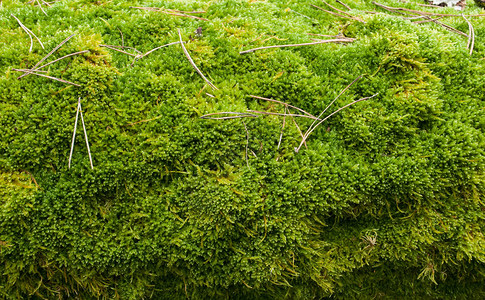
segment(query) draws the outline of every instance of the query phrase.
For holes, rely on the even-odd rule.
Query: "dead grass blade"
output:
[[[69,159],[68,166],[69,170],[70,169],[72,157],[74,147],[76,131],[77,129],[78,117],[80,109],[80,99],[79,97],[78,104],[76,107],[76,116],[75,121],[73,134],[70,153]]]
[[[84,134],[85,136],[86,144],[88,152],[89,159],[90,161],[91,169],[93,169],[93,165],[90,148],[89,145],[88,138],[84,121],[83,116],[80,99],[79,97],[79,103],[78,105],[80,113],[82,123],[83,127]]]
[[[203,18],[195,16],[190,15],[187,13],[197,14],[204,13],[206,13],[201,11],[191,12],[185,12],[174,10],[161,8],[149,7],[129,7],[131,8],[144,10],[160,12],[166,14],[175,16],[191,18],[206,21],[210,21],[210,20]]]
[[[242,54],[249,53],[256,51],[265,49],[276,48],[292,47],[305,46],[322,44],[329,43],[350,43],[354,41],[355,41],[355,39],[349,38],[340,38],[338,39],[324,40],[316,42],[308,43],[297,44],[279,45],[275,45],[263,47],[256,48],[243,51],[238,54]]]
[[[50,52],[35,65],[32,69],[33,71],[37,70],[37,67],[49,57],[63,45],[72,38],[75,34],[73,34],[67,38],[63,41]],[[21,79],[23,77],[27,76],[32,73],[28,72],[30,73],[26,73],[18,77],[17,79]]]
[[[346,9],[351,10],[351,8],[346,4],[339,0],[336,0],[336,2],[340,4],[346,8]]]
[[[201,116],[200,118],[203,119],[222,120],[229,119],[244,118],[248,117],[255,118],[259,116],[254,114],[249,113],[237,112],[218,112],[216,113],[212,113]],[[235,116],[216,117],[212,117],[218,115],[233,115]]]
[[[461,15],[455,14],[444,14],[421,11],[404,8],[398,7],[392,7],[381,4],[376,2],[377,1],[372,1],[372,5],[373,4],[386,10],[394,12],[399,12],[409,14],[409,13],[413,14],[422,15],[434,16],[451,17],[461,17]],[[474,15],[464,15],[467,17],[485,17],[485,14],[476,14]]]
[[[209,86],[215,90],[218,90],[218,88],[214,85],[206,78],[195,64],[193,61],[184,45],[184,43],[182,40],[180,29],[178,29],[178,33],[181,45],[184,53],[190,63],[197,72]]]
[[[244,126],[246,133],[246,139],[245,156],[246,162],[249,169],[250,169],[248,156],[249,140],[249,132],[247,128],[246,123],[241,119],[242,122]]]
[[[342,18],[349,19],[360,22],[365,23],[364,21],[352,16],[349,14],[340,10],[336,9],[337,11],[342,12],[341,14],[326,10],[318,6],[311,4],[309,5],[324,12],[325,12]],[[334,7],[328,4],[326,5],[329,5],[330,7]]]
[[[307,118],[312,119],[316,121],[321,120],[313,116],[303,115],[297,114],[277,113],[261,111],[253,110],[247,110],[249,113],[266,115],[283,116],[299,117],[303,118]]]
[[[473,26],[471,22],[462,14],[462,16],[468,24],[469,28],[469,33],[467,47],[470,51],[469,54],[472,55],[474,47],[475,41],[475,34]]]
[[[31,43],[30,47],[29,52],[31,52],[33,47],[33,40],[32,36],[33,36],[37,39],[40,44],[43,50],[44,49],[45,49],[43,44],[39,38],[29,29],[15,16],[12,13],[11,15],[12,17],[16,19],[16,20],[24,31],[29,35]]]
[[[316,119],[316,117],[309,113],[297,107],[287,103],[280,101],[268,98],[251,95],[249,95],[249,97],[262,100],[278,103],[285,106],[286,107],[290,107],[299,111],[307,115],[308,116],[313,118]]]
[[[285,106],[284,113],[284,115],[282,127],[280,135],[278,144],[277,149],[279,149],[282,141],[284,128],[285,128],[286,120],[287,106]]]
[[[61,82],[79,87],[80,87],[80,85],[58,78],[42,74],[35,70],[27,69],[11,69],[14,71],[24,72],[24,76],[26,74],[31,74],[47,78]]]
[[[310,134],[320,125],[328,119],[342,110],[356,103],[367,100],[373,98],[378,95],[378,93],[368,97],[362,98],[346,105],[340,108],[327,116],[314,126],[308,130],[300,144],[294,151],[298,153],[300,149],[303,144],[307,139]]]

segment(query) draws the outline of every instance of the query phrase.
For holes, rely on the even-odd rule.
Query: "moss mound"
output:
[[[320,1],[262,1],[248,0],[182,1],[63,1],[40,8],[24,1],[4,1],[0,14],[0,296],[6,298],[36,298],[206,299],[227,298],[244,299],[397,298],[485,298],[485,179],[484,175],[485,149],[485,18],[468,16],[474,27],[475,43],[472,56],[467,49],[467,39],[432,22],[420,23],[377,7],[369,1],[347,1],[354,19],[344,18],[315,9],[310,3],[335,11]],[[307,118],[273,115],[288,112],[283,105],[249,97],[253,95],[283,101],[317,116],[341,91],[360,75],[364,76],[335,102],[326,115],[360,98],[378,95],[344,109],[315,129],[297,154],[294,150],[313,121]],[[41,74],[76,83],[79,87],[32,74],[18,80],[18,69],[31,68],[69,35],[76,34],[44,63],[71,53],[90,50],[46,66]],[[243,55],[239,51],[271,45],[310,43],[315,34],[355,37],[352,43],[264,49]],[[178,29],[195,64],[218,89],[212,89],[193,69],[179,44],[164,47],[140,58],[133,49],[124,48],[131,56],[100,45],[129,46],[144,52],[179,40]],[[81,122],[79,121],[71,163],[68,167],[78,97],[82,102],[82,110],[94,166],[91,170]],[[248,111],[274,113],[253,118],[218,120],[200,119],[207,113]],[[411,1],[400,3],[382,0],[382,4],[423,11],[456,14],[454,9],[422,7]],[[470,26],[462,17],[439,20],[467,34]],[[39,37],[45,48],[34,38],[31,53],[29,36],[11,14]],[[206,11],[195,15],[210,21],[176,15],[177,11]],[[464,12],[468,15],[484,13],[471,3]],[[136,9],[129,6],[170,8],[161,12]],[[347,10],[332,0],[334,7]]]

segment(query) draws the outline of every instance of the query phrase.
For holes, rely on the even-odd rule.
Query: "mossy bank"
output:
[[[468,38],[432,22],[421,22],[380,8],[368,1],[342,1],[352,8],[351,12],[334,1],[326,1],[355,19],[339,17],[314,8],[311,4],[333,11],[321,1],[235,1],[73,1],[65,0],[40,8],[24,1],[1,1],[0,19],[0,296],[9,299],[25,298],[222,299],[418,298],[481,298],[485,296],[484,178],[485,120],[485,17],[468,17],[475,34],[473,54],[467,48]],[[252,95],[279,100],[317,116],[348,85],[361,74],[361,78],[331,106],[326,115],[357,99],[377,95],[344,109],[315,129],[297,154],[295,150],[313,119],[274,115],[222,120],[200,119],[208,113],[256,111],[285,114],[285,105],[248,97]],[[30,69],[70,34],[76,34],[44,63],[85,49],[90,51],[49,64],[40,74],[76,83],[79,87],[32,74],[18,80],[21,73],[12,69]],[[162,48],[133,62],[133,57],[99,45],[125,46],[124,51],[137,54],[130,46],[144,53],[161,45],[179,41],[178,29],[195,64],[217,89],[212,89],[197,73],[178,44]],[[308,34],[339,35],[354,38],[355,42],[266,49],[244,55],[241,51],[264,46],[305,43],[327,38]],[[83,128],[79,120],[70,169],[69,159],[79,97],[94,167],[90,166]],[[413,2],[378,1],[384,5],[438,13],[461,14],[453,9],[422,7]],[[165,13],[136,9],[129,6],[154,7],[205,14],[192,14],[208,21]],[[469,25],[463,17],[452,17],[439,20],[469,35]],[[43,42],[44,50],[34,37],[31,53],[29,36],[11,15],[14,15]],[[463,13],[470,16],[485,13],[471,2]]]

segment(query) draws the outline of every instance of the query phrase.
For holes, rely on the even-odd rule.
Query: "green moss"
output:
[[[238,299],[401,298],[481,298],[485,281],[484,175],[485,23],[473,17],[476,38],[474,54],[468,55],[467,39],[431,23],[417,24],[378,8],[369,1],[348,1],[353,13],[366,23],[329,15],[311,7],[312,1],[114,1],[59,1],[46,8],[47,16],[36,6],[17,1],[3,2],[0,18],[0,296],[7,298],[60,298],[183,299],[234,298]],[[379,95],[345,109],[317,128],[297,154],[294,150],[312,120],[296,118],[299,129],[290,118],[274,116],[228,120],[206,120],[199,117],[214,112],[255,110],[284,113],[284,106],[248,97],[252,95],[277,99],[318,115],[348,84],[360,75],[364,76],[331,107],[330,112],[364,96]],[[85,49],[90,51],[46,67],[47,74],[82,85],[77,87],[33,75],[17,80],[20,73],[12,69],[31,67],[70,34],[77,34],[46,61]],[[141,53],[178,40],[179,29],[194,62],[219,90],[213,90],[196,74],[179,45],[162,48],[132,64],[134,58],[99,45],[135,46]],[[240,51],[263,46],[312,42],[308,33],[333,35],[341,33],[357,40],[350,44],[330,44],[263,50],[240,56]],[[68,165],[77,101],[80,96],[95,170],[91,170],[80,123],[70,169]],[[129,6],[154,6],[187,11],[204,10],[209,22],[134,9]],[[30,39],[9,14],[15,15],[44,42],[45,50],[36,41],[29,53]],[[469,27],[462,17],[442,21],[466,33]],[[466,14],[484,13],[469,3]],[[424,10],[415,3],[399,3],[403,7]],[[202,37],[194,33],[201,26]],[[392,0],[382,3],[397,6]],[[439,9],[454,14],[454,9]]]

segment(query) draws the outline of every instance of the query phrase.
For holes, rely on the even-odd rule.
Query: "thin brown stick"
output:
[[[31,74],[47,78],[61,82],[79,87],[81,86],[79,85],[65,80],[50,76],[39,73],[38,74],[36,70],[28,70],[28,71],[25,69],[11,69],[14,71],[24,72],[24,76],[26,74]]]
[[[157,50],[161,48],[166,47],[172,45],[179,44],[180,42],[178,41],[176,42],[174,42],[163,45],[155,48],[143,54],[142,54],[140,58],[144,57]]]
[[[462,16],[468,24],[469,28],[469,35],[468,39],[467,48],[468,49],[470,50],[469,54],[472,55],[474,47],[475,41],[475,35],[473,26],[471,22],[462,14]]]
[[[163,115],[159,115],[159,116],[149,119],[139,121],[131,123],[130,123],[124,126],[133,126],[137,124],[148,122],[158,119],[162,117],[163,117]]]
[[[275,45],[263,47],[256,48],[243,51],[238,54],[241,54],[250,53],[256,51],[266,49],[275,48],[292,47],[305,46],[322,44],[327,43],[349,43],[354,41],[356,39],[346,38],[344,39],[337,39],[325,40],[316,42],[308,43],[297,44],[281,45]]]
[[[166,14],[176,16],[191,18],[206,21],[210,21],[210,20],[203,18],[186,14],[186,13],[175,12],[175,10],[170,10],[161,8],[147,7],[129,7],[132,8],[144,10],[160,12]],[[203,13],[201,12],[190,12],[193,13]]]
[[[88,141],[88,138],[84,121],[83,116],[80,99],[80,96],[79,99],[79,109],[81,117],[82,125],[83,125],[83,129],[85,137],[87,149],[91,167],[93,170],[93,164],[92,160],[91,153]]]
[[[285,113],[283,120],[282,128],[281,131],[278,144],[277,149],[279,149],[282,141],[284,128],[285,128],[286,120],[286,116],[288,115],[286,115],[288,107],[286,105],[284,109],[284,115]]]
[[[82,51],[81,51],[69,54],[57,59],[50,62],[46,64],[41,66],[34,70],[33,71],[39,72],[39,70],[48,66],[63,59],[73,56],[81,54],[90,52],[90,50],[84,50]]]
[[[333,101],[328,105],[326,107],[318,116],[318,120],[320,120],[321,116],[329,109],[332,104],[340,98],[340,96],[344,94],[349,88],[363,77],[363,75],[360,75],[355,79],[341,91]],[[307,135],[308,137],[309,132],[313,131],[314,127],[319,125],[315,125],[315,124],[317,120],[314,120],[306,132],[303,140],[306,140]],[[301,143],[300,146],[297,148],[296,152],[298,152],[301,146]]]
[[[193,67],[197,72],[206,82],[210,86],[215,90],[218,90],[218,88],[214,85],[206,78],[195,64],[193,61],[184,45],[184,43],[182,40],[180,29],[178,29],[178,33],[180,41],[180,46],[181,44],[184,53],[187,58]]]
[[[122,31],[118,28],[117,28],[119,31],[121,35],[122,41],[122,46],[121,46],[123,50],[124,46],[124,37]]]
[[[34,72],[44,72],[46,71],[41,71],[39,70],[50,65],[56,62],[66,58],[72,56],[80,54],[89,52],[89,50],[85,50],[78,52],[69,54],[50,62],[35,69],[18,69],[16,70],[20,70],[25,73],[17,78],[18,79],[20,79],[28,74],[34,74]]]
[[[259,116],[257,115],[248,113],[238,112],[218,112],[216,113],[212,113],[201,116],[202,117],[199,118],[204,119],[221,120],[230,119],[242,118],[249,117],[255,118]],[[219,117],[213,117],[211,116],[218,115],[223,115],[225,114],[229,114],[229,115],[233,114],[235,116]]]
[[[422,15],[438,16],[447,17],[461,17],[461,15],[453,14],[444,14],[428,12],[409,9],[397,7],[392,7],[381,4],[374,1],[371,3],[382,8],[386,10],[395,12],[399,11],[404,12],[417,14]],[[467,17],[485,17],[485,14],[476,14],[474,15],[464,15]]]
[[[248,157],[249,140],[249,132],[247,128],[246,124],[242,118],[241,120],[244,126],[246,133],[246,141],[245,156],[246,162],[249,169],[250,169]]]
[[[349,88],[363,77],[363,75],[360,75],[340,92],[334,100],[319,114],[317,118],[320,119],[320,117],[329,109],[332,104],[340,98],[340,96],[344,94]],[[309,130],[312,129],[312,128],[315,123],[315,121],[310,125]]]
[[[304,139],[304,136],[298,124],[294,118],[290,116],[290,117],[294,123],[302,139]],[[308,148],[306,142],[306,141],[304,142],[305,148]]]
[[[249,95],[249,97],[262,100],[278,103],[287,107],[290,107],[295,109],[311,117],[316,118],[316,117],[309,113],[297,107],[287,103],[280,101],[268,98],[251,95]]]
[[[346,16],[349,14],[345,13],[346,15],[340,14],[327,10],[324,9],[315,5],[311,4],[309,5],[311,6],[327,13],[344,18],[354,20],[359,22],[363,22],[363,23],[365,22],[361,20],[352,16]]]
[[[183,11],[171,9],[165,9],[165,10],[174,12],[178,13],[189,14],[202,14],[207,12],[205,11]]]
[[[143,53],[137,49],[133,47],[126,46],[110,45],[101,45],[99,46],[110,48],[108,49],[116,50],[111,48],[113,48],[130,49],[135,51],[139,54],[142,55]]]
[[[38,1],[40,0],[37,0],[38,5],[43,13],[47,16],[47,14],[42,7],[42,4]]]
[[[131,53],[115,48],[120,46],[105,45],[101,44],[100,47],[105,47],[125,54],[133,57],[137,57],[139,55]]]
[[[336,0],[336,2],[340,4],[346,8],[346,9],[351,10],[351,8],[346,4],[339,0]]]
[[[321,124],[328,119],[337,113],[346,108],[356,103],[363,101],[368,100],[378,95],[378,93],[371,96],[359,99],[342,107],[330,114],[326,117],[323,119],[306,133],[298,148],[295,149],[295,152],[298,152],[303,144],[311,133]]]
[[[335,7],[331,5],[324,0],[321,0],[322,2],[331,8],[340,13],[349,17],[354,18],[354,16],[350,15],[350,14]]]
[[[341,35],[327,35],[321,34],[307,33],[307,35],[315,36],[326,37],[335,38],[348,39],[348,38]]]
[[[10,15],[14,18],[15,18],[23,30],[29,35],[31,42],[31,43],[30,47],[29,52],[31,52],[33,47],[33,42],[32,35],[36,38],[41,45],[42,49],[45,49],[43,44],[39,38],[29,29],[15,16],[12,14]]]
[[[426,17],[431,20],[431,22],[435,23],[441,26],[450,31],[454,32],[463,36],[468,37],[468,35],[461,31],[453,27],[438,21],[434,20],[429,17]]]
[[[304,115],[296,114],[287,114],[270,112],[253,110],[246,110],[250,113],[267,115],[282,116],[290,116],[295,117],[308,118],[316,121],[320,120],[313,116]]]
[[[49,57],[63,45],[72,38],[75,34],[73,34],[67,38],[63,41],[50,52],[43,58],[38,62],[37,62],[32,69],[33,70],[35,71],[39,65]],[[17,79],[21,79],[23,77],[27,76],[32,73],[26,73],[17,78]]]
[[[76,115],[74,127],[72,140],[70,154],[68,164],[68,168],[70,169],[72,157],[74,146],[75,141],[75,137],[77,129],[78,118],[79,114],[80,99],[79,97],[78,104],[76,107]]]
[[[437,17],[439,18],[432,19],[428,19],[421,21],[417,21],[413,23],[417,24],[421,24],[424,23],[437,21],[445,17]]]

